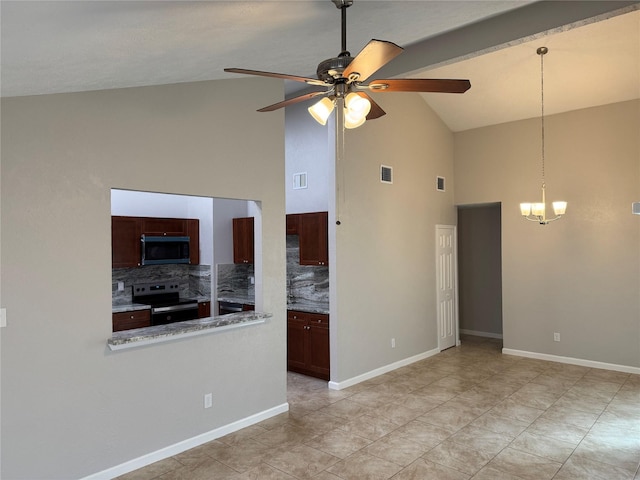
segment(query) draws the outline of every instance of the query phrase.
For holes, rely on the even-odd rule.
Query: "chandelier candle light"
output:
[[[555,217],[551,218],[546,218],[545,175],[545,142],[544,109],[544,82],[543,57],[549,50],[545,47],[539,47],[536,52],[540,56],[541,64],[541,140],[542,150],[541,154],[542,174],[542,203],[521,203],[520,206],[521,213],[525,219],[544,225],[559,219],[566,213],[567,201],[556,201],[552,203]]]

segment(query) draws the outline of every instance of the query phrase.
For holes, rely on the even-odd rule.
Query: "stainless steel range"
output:
[[[180,298],[179,291],[179,284],[175,281],[165,281],[161,282],[137,284],[132,286],[134,303],[146,304],[151,306],[151,325],[163,325],[198,318],[198,301],[194,299],[190,299]]]

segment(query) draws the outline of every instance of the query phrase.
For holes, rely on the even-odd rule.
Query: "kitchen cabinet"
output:
[[[148,327],[151,325],[150,312],[149,310],[138,310],[129,312],[113,313],[112,316],[113,332],[138,328]]]
[[[233,245],[234,263],[239,264],[254,264],[254,217],[243,217],[241,218],[233,218]]]
[[[166,236],[190,236],[190,264],[195,265],[200,263],[199,234],[199,219],[160,218],[146,217],[112,216],[112,268],[135,267],[140,266],[141,257],[140,244],[141,235]]]
[[[112,268],[135,267],[140,266],[141,256],[140,250],[141,223],[138,217],[112,216],[112,225],[111,229],[112,235]]]
[[[198,318],[206,318],[211,316],[211,302],[207,301],[205,302],[199,302],[198,305]]]
[[[330,379],[329,332],[329,315],[303,312],[290,310],[287,313],[287,362],[288,370],[312,376],[326,380]]]
[[[299,225],[301,214],[286,214],[286,235],[299,235]]]
[[[300,265],[319,265],[324,266],[328,265],[328,212],[317,212],[304,214],[300,216],[299,221]]]

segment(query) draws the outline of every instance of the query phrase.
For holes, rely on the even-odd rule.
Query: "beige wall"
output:
[[[375,99],[388,114],[383,117],[366,123],[358,129],[346,131],[346,149],[344,162],[338,168],[337,175],[340,185],[337,202],[341,225],[336,228],[336,251],[337,327],[333,354],[332,381],[341,382],[373,370],[437,348],[435,266],[435,224],[455,224],[456,216],[453,204],[453,135],[442,122],[417,94],[380,94]],[[380,163],[393,167],[393,185],[382,184],[379,180]],[[447,192],[436,192],[437,175],[447,178]],[[396,338],[396,349],[391,349],[391,338]]]
[[[284,123],[283,113],[257,114],[254,110],[283,96],[281,81],[235,80],[72,94],[2,99],[2,258],[2,306],[7,308],[8,326],[2,330],[2,478],[77,478],[94,473],[286,402],[285,362]],[[263,228],[264,309],[275,316],[265,324],[120,352],[109,352],[105,343],[111,332],[110,188],[119,188],[257,200],[262,202]],[[203,394],[213,392],[214,408],[203,410]]]
[[[546,117],[546,157],[547,199],[569,201],[566,217],[547,226],[526,222],[519,214],[519,202],[536,201],[540,196],[540,141],[539,118],[462,132],[455,135],[455,152],[456,204],[502,202],[503,315],[504,343],[506,348],[635,367],[640,367],[640,218],[631,214],[631,202],[640,200],[640,102],[636,100]],[[561,333],[561,343],[553,342],[553,332]]]

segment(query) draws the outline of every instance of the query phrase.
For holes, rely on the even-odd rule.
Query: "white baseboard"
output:
[[[341,390],[388,372],[392,371],[396,369],[416,362],[430,357],[440,353],[438,348],[393,363],[370,371],[352,378],[339,382],[330,381],[328,385],[330,389],[337,390]]]
[[[82,480],[107,480],[128,473],[156,462],[178,454],[246,427],[250,426],[277,415],[288,411],[289,407],[288,402],[277,406],[215,429],[185,440],[118,465],[94,474],[87,476]]]
[[[476,336],[490,338],[501,339],[503,338],[503,334],[487,332],[477,331],[473,330],[461,329],[458,331],[462,334]]]
[[[615,371],[634,374],[640,374],[640,367],[635,367],[608,363],[589,360],[570,357],[558,356],[556,355],[525,351],[503,348],[502,353],[504,354],[536,359],[568,364]]]

